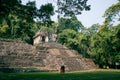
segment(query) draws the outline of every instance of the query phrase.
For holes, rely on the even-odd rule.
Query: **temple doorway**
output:
[[[45,36],[42,36],[42,42],[45,42]]]

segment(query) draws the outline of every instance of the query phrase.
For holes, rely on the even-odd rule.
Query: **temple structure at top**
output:
[[[55,42],[57,37],[57,35],[51,31],[49,30],[42,29],[38,31],[33,38],[34,38],[34,45],[36,45],[42,42]]]

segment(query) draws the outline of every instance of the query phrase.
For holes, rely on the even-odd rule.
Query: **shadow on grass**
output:
[[[119,80],[120,78],[120,71],[114,70],[98,70],[94,71],[86,71],[80,72],[66,73],[62,74],[55,72],[40,72],[24,73],[0,73],[0,80]]]

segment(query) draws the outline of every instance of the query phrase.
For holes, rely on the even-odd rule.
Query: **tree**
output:
[[[85,57],[89,57],[88,53],[90,41],[89,38],[90,40],[90,35],[88,34],[81,34],[83,33],[79,34],[79,40],[78,38],[79,46],[78,52],[80,53]]]
[[[49,4],[42,5],[38,11],[38,16],[40,20],[43,24],[43,25],[48,26],[52,24],[54,22],[51,20],[51,16],[54,15],[54,8],[51,3],[47,3]]]
[[[90,28],[86,29],[88,30],[88,34],[93,34],[97,33],[100,27],[100,25],[98,24],[93,24]]]
[[[90,45],[89,53],[97,64],[99,64],[99,66],[103,68],[104,65],[105,67],[108,63],[108,60],[107,60],[109,56],[109,52],[108,54],[109,51],[107,50],[111,50],[106,47],[108,47],[111,45],[108,46],[108,42],[109,43],[107,40],[109,39],[105,38],[106,31],[105,27],[104,29],[101,29],[104,31],[100,31],[92,36],[91,38]]]
[[[35,1],[30,1],[25,5],[21,4],[21,0],[14,0],[10,1],[6,0],[0,0],[0,24],[1,22],[0,27],[0,37],[5,38],[19,39],[27,42],[32,44],[33,40],[33,36],[34,36],[36,31],[38,30],[36,29],[40,29],[40,23],[41,23],[43,22],[48,25],[52,23],[50,16],[53,15],[54,8],[53,8],[52,4],[47,4],[44,6],[43,4],[42,7],[39,11],[36,7]],[[41,19],[41,22],[40,21],[39,23],[34,21],[34,19],[35,19],[37,18]]]
[[[57,12],[64,15],[65,16],[72,17],[70,16],[81,14],[82,11],[85,10],[90,10],[90,5],[87,5],[87,1],[89,0],[57,0],[58,9]]]
[[[77,38],[78,36],[77,32],[71,29],[66,29],[64,30],[60,33],[58,35],[58,42],[64,45],[65,45],[71,49],[73,49],[77,50],[78,44],[79,44]]]
[[[120,41],[120,24],[116,26],[115,26],[114,30],[113,30],[115,34],[114,35],[114,39],[113,37],[112,43],[114,46],[113,47],[115,54],[113,57],[113,62],[116,63],[114,62],[119,62],[120,64],[120,44],[118,44]]]
[[[2,15],[4,17],[10,13],[15,11],[15,10],[19,8],[21,1],[22,0],[14,0],[10,1],[6,0],[0,0],[0,15]]]
[[[104,25],[100,28],[99,32],[98,32],[91,37],[90,41],[90,45],[89,52],[88,52],[97,64],[99,64],[100,67],[105,68],[108,66],[114,68],[115,66],[115,62],[119,62],[120,56],[120,50],[117,49],[120,48],[120,44],[118,44],[118,43],[120,39],[120,37],[117,36],[118,33],[119,35],[119,28],[118,28],[120,25],[116,26],[114,26],[114,27],[110,29],[105,25]]]
[[[81,28],[83,28],[84,27],[80,21],[78,21],[78,20],[75,16],[71,16],[73,17],[67,19],[65,18],[61,18],[58,20],[59,24],[58,26],[57,33],[59,33],[63,31],[65,29],[71,29],[77,31],[75,32],[79,32]]]
[[[104,14],[105,19],[110,22],[117,20],[120,21],[120,0],[118,3],[114,4],[107,9]]]
[[[84,55],[84,57],[89,57],[88,53],[87,52],[89,48],[89,40],[90,36],[85,34],[85,35],[75,31],[71,29],[66,29],[64,30],[60,33],[58,35],[58,39],[57,37],[58,42],[66,46],[70,49],[73,49],[79,52],[79,53]]]

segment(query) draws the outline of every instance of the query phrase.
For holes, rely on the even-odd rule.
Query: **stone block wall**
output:
[[[28,44],[24,42],[15,40],[5,39],[0,39],[0,67],[36,67],[43,66],[43,57],[42,59],[40,52],[35,48],[37,47]]]

